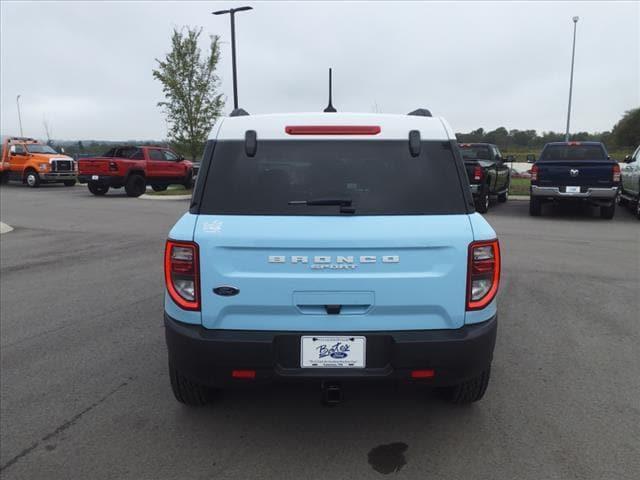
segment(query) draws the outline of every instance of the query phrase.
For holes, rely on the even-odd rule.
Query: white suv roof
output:
[[[418,130],[422,140],[442,140],[446,141],[455,140],[455,135],[448,123],[443,118],[414,115],[384,114],[350,113],[314,113],[299,113],[256,115],[249,115],[230,117],[224,117],[218,120],[212,131],[210,139],[225,140],[244,140],[246,130],[255,130],[258,139],[271,139],[290,140],[301,139],[332,140],[344,140],[363,139],[370,140],[407,139],[411,130]],[[344,134],[340,135],[324,134],[299,134],[293,135],[285,131],[286,127],[292,126],[376,126],[380,128],[380,132],[375,134]]]

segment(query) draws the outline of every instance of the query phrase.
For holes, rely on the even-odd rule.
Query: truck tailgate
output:
[[[592,187],[609,187],[613,186],[613,167],[615,163],[609,161],[605,162],[589,161],[558,161],[554,162],[539,162],[536,164],[538,169],[538,186],[569,186]]]
[[[78,160],[78,170],[80,175],[95,174],[104,174],[109,173],[109,162],[114,159],[107,157],[96,157],[94,158],[86,158]]]

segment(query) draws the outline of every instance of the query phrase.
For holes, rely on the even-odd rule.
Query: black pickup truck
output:
[[[487,213],[490,203],[491,197],[497,197],[498,202],[507,202],[510,183],[510,170],[497,146],[489,143],[463,143],[458,145],[464,162],[477,212]]]
[[[601,218],[612,219],[615,213],[616,198],[620,181],[620,168],[617,162],[611,159],[604,145],[599,142],[573,142],[555,142],[546,144],[539,158],[532,167],[529,211],[531,216],[540,216],[542,212],[542,204],[548,202],[581,202],[599,206]]]

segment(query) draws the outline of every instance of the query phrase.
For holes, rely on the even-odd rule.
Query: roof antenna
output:
[[[329,101],[328,105],[324,110],[324,112],[334,113],[338,111],[333,107],[332,102],[332,68],[329,68]]]

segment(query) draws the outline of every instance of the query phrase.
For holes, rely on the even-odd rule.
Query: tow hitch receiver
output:
[[[342,400],[342,391],[341,384],[338,382],[323,381],[321,385],[322,393],[322,403],[327,406],[335,406],[339,404]]]

